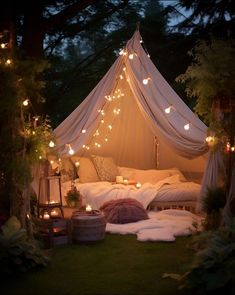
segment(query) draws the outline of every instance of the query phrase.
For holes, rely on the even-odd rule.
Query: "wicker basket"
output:
[[[106,223],[105,218],[103,214],[91,215],[77,214],[73,216],[72,215],[71,221],[72,219],[72,238],[75,243],[78,242],[94,242],[102,240],[105,238],[105,233]]]

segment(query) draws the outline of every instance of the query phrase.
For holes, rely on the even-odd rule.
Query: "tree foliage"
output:
[[[216,119],[214,111],[212,113],[212,106],[219,100],[224,106],[229,108],[235,101],[234,76],[235,78],[235,48],[234,41],[226,41],[218,39],[212,39],[211,42],[199,41],[192,51],[190,53],[193,57],[194,61],[187,69],[185,73],[179,76],[177,80],[187,84],[186,88],[187,94],[191,97],[197,97],[197,103],[195,109],[196,112],[205,119],[207,123],[214,124]],[[224,122],[223,120],[221,128],[225,129]]]
[[[181,31],[192,34],[195,34],[203,38],[207,39],[210,34],[220,38],[226,38],[235,37],[235,5],[233,0],[218,0],[216,1],[212,0],[180,0],[174,5],[169,5],[166,11],[177,17],[182,17],[182,14],[184,15],[183,20],[178,23],[177,28]],[[186,12],[181,13],[182,9]]]

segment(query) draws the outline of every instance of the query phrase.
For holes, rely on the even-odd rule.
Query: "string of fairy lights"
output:
[[[123,57],[124,61],[123,62],[124,66],[122,70],[123,72],[119,74],[118,79],[122,80],[126,78],[127,83],[131,81],[127,73],[125,62],[126,57],[131,61],[135,59],[135,58],[139,58],[139,61],[145,73],[143,76],[142,83],[147,87],[152,80],[152,79],[148,74],[148,72],[145,66],[142,62],[138,55],[134,50],[130,52],[131,51],[126,48],[120,50],[119,55]],[[176,112],[185,120],[185,124],[183,125],[183,129],[187,132],[193,126],[200,130],[204,133],[204,130],[201,130],[199,126],[195,126],[193,122],[189,121],[183,114],[178,112],[176,106],[174,106],[164,94],[158,89],[157,85],[155,85],[157,89],[160,93],[167,105],[163,110],[166,115],[170,115],[172,112]],[[92,146],[97,148],[101,148],[102,144],[97,139],[101,134],[100,126],[105,123],[106,123],[104,119],[105,115],[106,115],[107,109],[105,111],[106,103],[103,108],[98,110],[99,114],[100,114],[101,118],[99,125],[94,134],[93,137],[88,144],[85,144],[81,147],[86,150],[90,150]],[[105,95],[106,102],[110,103],[114,100],[124,95],[119,87],[117,91],[116,89],[114,95],[113,93]],[[209,146],[213,145],[216,141],[215,136],[207,136],[205,139]],[[228,143],[227,142],[226,147],[227,151],[235,152],[235,147]],[[74,151],[71,144],[67,144],[68,150],[69,155],[74,155]],[[107,129],[109,134],[113,128],[114,121],[111,123],[107,123]],[[114,115],[118,115],[122,109],[114,107],[113,112]],[[142,38],[140,42],[148,57],[151,58],[145,47]],[[107,143],[109,140],[108,136],[103,136],[105,142]],[[81,133],[86,133],[86,129],[82,129]]]
[[[145,65],[134,50],[130,49],[130,44],[127,48],[121,49],[119,53],[120,56],[123,57],[123,62],[124,66],[116,79],[116,84],[112,92],[104,96],[105,100],[103,107],[97,110],[99,118],[99,122],[97,128],[94,133],[86,144],[83,144],[82,148],[84,152],[88,151],[93,148],[99,149],[110,141],[110,137],[116,120],[121,112],[121,100],[125,95],[119,84],[122,84],[119,82],[125,79],[129,84],[130,79],[127,73],[126,66],[125,66],[127,57],[130,61],[134,61],[137,57],[141,66],[143,75],[142,82],[144,86],[148,87],[149,83],[154,82],[149,75]],[[170,115],[173,112],[177,112],[185,121],[183,128],[187,133],[194,124],[194,123],[190,121],[181,113],[179,113],[177,109],[169,100],[160,90],[156,84],[155,86],[160,93],[166,103],[166,107],[162,110],[166,115]],[[215,136],[208,135],[205,139],[209,147],[215,144],[217,140]],[[0,63],[10,67],[13,63],[13,60],[7,56],[3,59],[1,59]],[[68,143],[65,145],[69,155],[73,156],[75,153],[71,143]],[[1,34],[0,36],[0,49],[4,50],[9,48],[9,42],[1,42]],[[228,142],[226,144],[226,151],[235,152],[235,147]],[[22,107],[28,107],[31,101],[27,98],[22,100]],[[145,47],[142,39],[139,40],[141,44],[148,57],[151,58]],[[53,148],[56,146],[55,142],[51,140],[48,147]],[[80,133],[85,134],[89,128],[87,125],[86,128],[82,128]],[[107,121],[107,114],[112,114],[114,115]],[[36,125],[39,118],[36,115],[34,118]],[[195,126],[197,129],[201,127]],[[42,158],[40,154],[38,158]]]
[[[9,40],[10,39],[8,30],[4,30],[6,31],[0,32],[0,48],[1,52],[0,65],[3,65],[9,67],[14,67],[14,61],[12,57],[10,57],[12,52],[11,43]],[[31,118],[29,115],[29,119],[31,121],[25,125],[23,133],[24,131],[27,136],[33,135],[36,135],[36,127],[38,126],[39,116],[36,115]],[[22,97],[20,104],[22,115],[23,113],[23,108],[28,108],[31,104],[30,99],[28,98]],[[50,148],[54,148],[56,143],[52,140],[50,140],[48,144]],[[39,160],[46,158],[41,155],[38,156]],[[22,78],[19,77],[17,81],[18,83],[22,81]],[[37,150],[34,152],[38,152]]]

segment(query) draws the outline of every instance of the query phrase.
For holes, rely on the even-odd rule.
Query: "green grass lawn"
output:
[[[177,238],[176,242],[172,243],[146,242],[138,242],[135,235],[131,236],[110,235],[108,234],[103,242],[88,245],[82,244],[76,244],[57,247],[51,250],[51,264],[46,268],[39,271],[33,271],[17,278],[12,278],[1,283],[1,294],[17,294],[64,295],[124,295],[144,295],[187,294],[177,290],[177,285],[175,281],[168,279],[162,279],[162,273],[182,273],[186,270],[186,266],[192,261],[193,251],[187,248],[187,244],[191,238]]]

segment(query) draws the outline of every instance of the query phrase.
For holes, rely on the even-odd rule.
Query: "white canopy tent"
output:
[[[104,77],[83,102],[54,130],[57,140],[57,148],[62,156],[68,157],[72,149],[76,154],[93,153],[113,156],[118,164],[142,168],[151,168],[156,167],[154,145],[154,139],[157,139],[159,146],[159,164],[161,168],[178,164],[183,166],[182,161],[186,161],[184,167],[198,171],[203,169],[203,163],[199,161],[187,161],[183,158],[192,159],[205,153],[207,149],[205,142],[207,128],[177,95],[158,71],[142,47],[140,34],[137,30],[127,44],[122,54],[116,61]]]
[[[73,154],[86,156],[92,154],[113,157],[119,166],[126,166],[143,169],[157,168],[161,169],[176,167],[183,171],[204,172],[206,159],[204,155],[208,149],[205,139],[207,135],[207,127],[189,108],[174,91],[158,71],[141,45],[142,41],[138,29],[129,41],[115,62],[103,78],[87,97],[54,131],[57,141],[57,147],[59,154],[63,157],[68,157]],[[211,175],[204,178],[204,186],[208,184],[208,179],[212,179]]]

